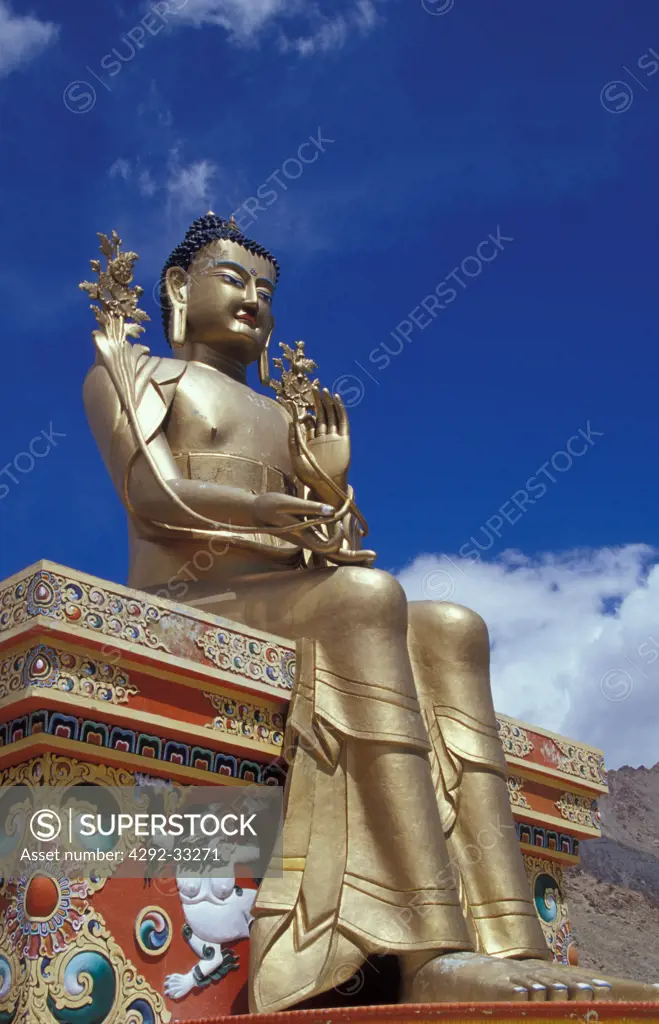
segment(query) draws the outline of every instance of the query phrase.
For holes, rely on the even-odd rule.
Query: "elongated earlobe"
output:
[[[259,358],[259,377],[262,385],[267,386],[270,382],[270,373],[268,352],[272,331],[268,337],[268,338]]]
[[[181,267],[169,267],[165,279],[167,295],[170,307],[170,314],[168,326],[168,338],[173,348],[181,348],[185,345],[187,317],[187,275]]]
[[[175,348],[179,348],[183,347],[185,343],[186,327],[186,308],[174,307],[169,322],[169,328],[168,332],[170,344]]]

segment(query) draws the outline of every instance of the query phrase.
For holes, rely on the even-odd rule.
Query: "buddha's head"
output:
[[[227,222],[210,212],[192,223],[180,245],[175,248],[163,268],[160,288],[165,332],[170,343],[178,348],[196,343],[213,346],[235,361],[247,365],[258,359],[265,349],[274,325],[272,310],[273,295],[279,272],[277,261],[264,247],[244,236],[233,219]]]

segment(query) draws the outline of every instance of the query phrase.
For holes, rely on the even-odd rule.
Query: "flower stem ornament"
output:
[[[310,411],[314,408],[313,389],[320,387],[318,379],[310,380],[309,373],[318,368],[316,362],[305,356],[305,341],[297,340],[294,348],[286,343],[279,343],[284,358],[274,358],[273,365],[281,371],[281,380],[269,380],[269,386],[275,390],[277,401],[286,406],[294,405],[299,419],[303,423],[313,419]],[[284,364],[284,359],[290,364],[287,369]]]
[[[124,337],[138,337],[144,330],[142,323],[150,319],[148,315],[137,306],[144,290],[138,285],[132,287],[134,262],[139,259],[138,254],[131,251],[121,252],[122,241],[114,229],[109,237],[102,233],[98,233],[101,254],[106,257],[106,268],[102,269],[100,260],[94,259],[90,261],[92,269],[98,276],[98,282],[83,281],[79,285],[80,289],[87,292],[89,297],[97,301],[100,305],[91,304],[96,320],[105,331],[120,331]],[[134,320],[134,323],[125,324],[125,320]]]

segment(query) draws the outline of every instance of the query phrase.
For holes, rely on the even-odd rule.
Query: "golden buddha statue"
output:
[[[288,362],[271,400],[247,386],[246,366],[258,362],[262,383],[269,384],[268,348],[274,325],[272,303],[280,268],[271,253],[242,235],[236,224],[209,213],[195,221],[163,269],[163,320],[174,358],[156,358],[137,339],[146,316],[137,306],[142,289],[130,287],[135,253],[121,252],[119,236],[100,236],[107,269],[92,261],[100,280],[80,285],[97,301],[96,361],[85,381],[84,398],[91,429],[129,517],[131,586],[177,599],[175,586],[185,580],[185,602],[297,642],[299,657],[286,737],[290,767],[285,792],[284,871],[263,881],[253,909],[250,962],[250,1007],[255,1013],[282,1010],[347,981],[370,954],[393,952],[401,964],[401,1002],[536,1000],[659,999],[659,987],[603,977],[553,964],[537,918],[515,832],[490,689],[488,632],[482,618],[452,603],[409,602],[393,576],[370,567],[376,553],[361,546],[367,528],[348,482],[350,447],[348,419],[340,397],[320,389],[302,344],[283,348]],[[181,576],[184,566],[199,565],[199,552],[205,552],[203,578]]]

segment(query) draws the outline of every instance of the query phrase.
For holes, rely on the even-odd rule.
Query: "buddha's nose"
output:
[[[255,311],[258,305],[258,298],[255,281],[251,278],[247,285],[244,295],[244,303],[247,308]]]

